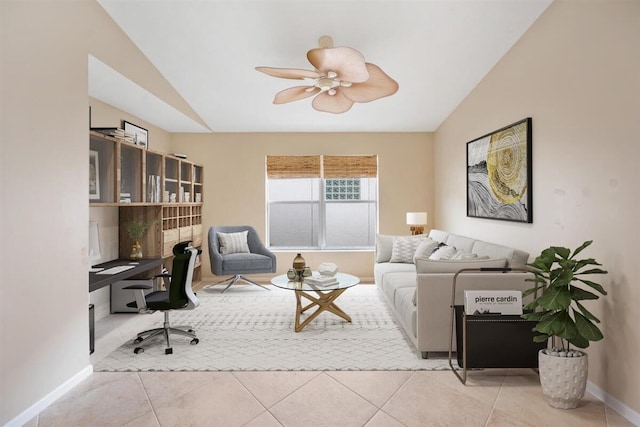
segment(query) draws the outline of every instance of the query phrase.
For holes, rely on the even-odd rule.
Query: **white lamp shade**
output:
[[[406,213],[406,221],[407,225],[423,225],[427,224],[427,213],[425,212],[410,212]]]

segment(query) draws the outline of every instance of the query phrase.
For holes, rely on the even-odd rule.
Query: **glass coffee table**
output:
[[[351,323],[351,317],[336,305],[335,301],[345,290],[358,284],[360,280],[355,276],[343,273],[336,273],[337,284],[327,285],[313,285],[303,282],[289,280],[285,274],[272,278],[271,283],[275,286],[281,288],[295,291],[296,301],[295,328],[295,332],[299,332],[322,312],[328,311],[344,319]],[[301,314],[314,307],[318,309],[310,315],[301,324],[300,320]],[[302,297],[310,301],[306,306],[302,306]],[[317,296],[314,295],[310,292],[314,292]]]

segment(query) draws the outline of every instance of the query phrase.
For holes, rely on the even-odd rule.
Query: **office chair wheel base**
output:
[[[195,345],[199,343],[199,339],[197,338],[193,338],[190,342],[191,345]]]
[[[138,344],[142,342],[143,340],[143,338],[139,337],[137,338],[133,341],[134,344]]]
[[[144,348],[140,347],[137,347],[134,349],[134,353],[137,354],[142,353],[144,352]]]
[[[166,348],[165,350],[165,354],[173,354],[173,349],[171,348]]]

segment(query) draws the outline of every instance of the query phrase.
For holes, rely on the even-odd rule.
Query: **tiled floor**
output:
[[[543,399],[537,375],[531,370],[498,370],[470,372],[466,387],[450,372],[417,371],[262,372],[176,372],[96,373],[62,397],[26,425],[35,426],[247,426],[255,427],[293,426],[362,426],[375,427],[422,426],[633,426],[628,421],[592,396],[587,395],[578,409],[562,410],[551,408]],[[139,322],[151,323],[158,320],[154,316],[140,316],[132,323],[129,316],[113,317],[98,323],[96,351],[92,357],[93,364],[143,327]]]

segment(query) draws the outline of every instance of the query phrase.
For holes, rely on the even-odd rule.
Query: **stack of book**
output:
[[[114,128],[108,127],[102,127],[98,128],[92,128],[90,129],[99,133],[117,138],[133,144],[137,143],[136,142],[136,137],[135,133],[130,131],[126,131],[120,128],[112,127]]]
[[[336,277],[331,277],[319,275],[314,275],[304,278],[304,282],[310,285],[317,286],[328,286],[335,285],[339,283]]]

